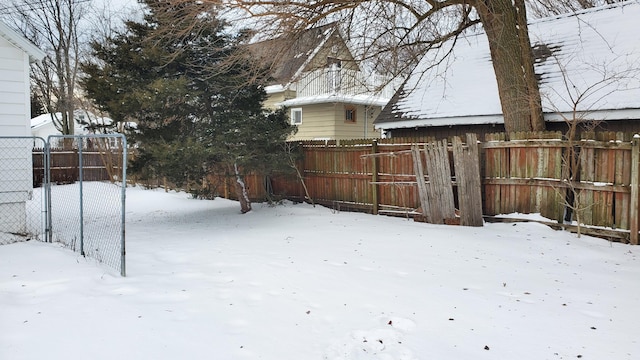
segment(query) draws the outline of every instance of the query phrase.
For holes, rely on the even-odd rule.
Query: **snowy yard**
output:
[[[355,213],[336,213],[327,208],[291,203],[274,207],[254,203],[254,211],[241,216],[238,203],[221,199],[213,201],[194,200],[185,194],[129,188],[127,194],[127,278],[121,278],[115,271],[54,244],[33,241],[0,246],[0,359],[112,359],[270,359],[275,360],[350,359],[599,359],[640,359],[640,341],[636,335],[640,322],[640,248],[557,231],[534,223],[492,224],[479,228],[428,225],[403,219]]]

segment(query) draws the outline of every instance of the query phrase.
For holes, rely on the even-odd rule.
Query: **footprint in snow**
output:
[[[331,345],[325,352],[324,359],[331,360],[384,360],[388,359],[401,360],[416,360],[417,358],[407,346],[403,344],[403,337],[405,333],[412,331],[415,327],[415,323],[411,320],[397,317],[381,317],[377,319],[378,325],[373,328],[366,330],[356,330],[351,332],[343,338]]]

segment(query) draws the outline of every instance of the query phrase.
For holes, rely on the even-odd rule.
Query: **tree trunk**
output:
[[[241,207],[241,211],[243,214],[252,210],[251,207],[251,203],[246,189],[246,185],[243,180],[239,172],[237,164],[234,164],[234,170],[236,178],[236,184],[235,182],[236,192]]]
[[[540,131],[546,129],[542,113],[540,95],[534,71],[532,53],[526,21],[526,10],[523,0],[481,0],[475,5],[484,27],[488,39],[492,61],[496,77],[505,126],[507,133],[519,131]]]

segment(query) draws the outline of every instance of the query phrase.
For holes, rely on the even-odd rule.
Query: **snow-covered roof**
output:
[[[270,94],[282,92],[285,90],[284,86],[280,84],[276,84],[274,85],[269,85],[264,87],[266,94]]]
[[[289,99],[278,104],[280,106],[290,107],[315,104],[330,103],[342,103],[362,105],[373,106],[371,105],[384,106],[389,100],[389,98],[379,97],[381,96],[363,94],[355,95],[349,95],[336,93],[334,94],[327,94],[312,96]]]
[[[600,115],[612,120],[640,118],[640,42],[637,37],[640,32],[640,4],[637,0],[592,9],[577,13],[534,21],[529,24],[530,39],[536,55],[535,71],[541,77],[540,88],[545,116],[548,121],[562,121],[561,114],[571,113],[574,103],[579,110],[593,116]],[[481,34],[459,38],[451,50],[453,42],[445,43],[440,50],[427,53],[375,123],[377,128],[385,129],[411,127],[470,124],[503,123],[502,112],[486,34]],[[450,49],[451,56],[445,56]]]
[[[42,60],[46,55],[45,53],[21,35],[14,31],[6,25],[0,20],[0,36],[17,47],[23,51],[28,54],[30,62],[34,62]]]
[[[110,125],[114,123],[113,119],[106,117],[100,117],[84,110],[76,110],[74,113],[75,125],[76,129],[83,129],[90,125]],[[52,123],[52,113],[45,113],[31,119],[31,129],[36,130]],[[62,114],[59,112],[53,114],[58,120],[62,120]]]
[[[289,35],[278,38],[262,41],[249,45],[249,50],[257,57],[262,59],[268,63],[272,71],[271,75],[275,83],[270,85],[281,85],[283,90],[303,72],[306,71],[310,63],[323,46],[327,44],[333,36],[338,36],[336,24],[331,22],[330,24],[308,29],[302,32],[294,39]]]
[[[48,124],[52,122],[51,115],[50,113],[45,113],[47,114],[42,114],[35,117],[31,119],[31,128],[33,129],[37,129]],[[55,113],[56,118],[60,119],[60,113]]]

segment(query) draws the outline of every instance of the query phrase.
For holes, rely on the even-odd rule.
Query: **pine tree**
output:
[[[138,146],[138,155],[132,165],[132,171],[165,177],[180,186],[191,186],[213,171],[232,171],[236,177],[242,212],[250,211],[251,205],[243,186],[242,173],[253,170],[268,171],[277,166],[285,156],[282,145],[294,128],[289,125],[284,111],[266,112],[262,106],[266,96],[260,80],[255,78],[249,59],[242,57],[239,45],[243,34],[233,35],[227,31],[227,24],[215,16],[215,8],[191,3],[168,8],[151,0],[147,4],[149,11],[142,23],[127,22],[125,31],[102,43],[94,42],[92,46],[96,62],[83,64],[83,71],[87,74],[82,83],[88,95],[102,111],[107,112],[117,122],[137,122],[137,128],[130,140]],[[188,22],[176,20],[174,15],[188,7],[202,7],[197,17]]]

